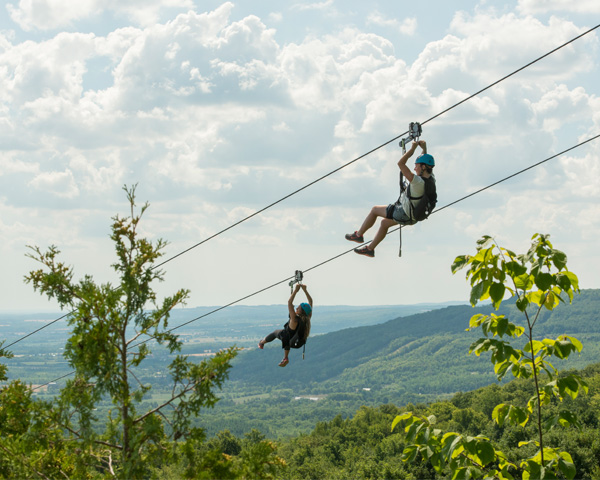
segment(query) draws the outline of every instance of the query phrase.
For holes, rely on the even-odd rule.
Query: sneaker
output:
[[[372,258],[376,255],[375,254],[374,250],[370,250],[367,246],[360,248],[356,248],[355,247],[354,252],[358,254],[367,256]]]
[[[288,358],[284,358],[279,364],[280,367],[284,367],[289,363],[289,359]]]
[[[364,239],[362,235],[359,236],[356,231],[354,233],[350,234],[346,234],[345,237],[346,240],[353,241],[359,243],[363,243],[364,241]]]
[[[261,349],[263,349],[264,348],[264,344],[261,340],[258,344],[258,348]]]

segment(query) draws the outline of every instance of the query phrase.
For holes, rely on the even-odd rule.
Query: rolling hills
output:
[[[239,435],[255,427],[269,435],[276,436],[302,431],[315,423],[339,414],[348,418],[362,405],[422,403],[449,397],[457,392],[469,391],[497,382],[488,356],[467,355],[470,344],[482,335],[480,331],[465,331],[471,316],[477,313],[490,313],[491,307],[450,306],[445,308],[394,319],[378,325],[350,328],[309,338],[304,361],[300,350],[290,353],[291,362],[285,369],[277,366],[282,354],[279,340],[267,345],[264,350],[255,349],[239,353],[223,392],[223,399],[211,414],[204,417],[201,422],[211,432],[226,428]],[[553,311],[543,311],[536,325],[536,337],[555,337],[563,333],[576,336],[584,345],[582,354],[562,364],[554,363],[557,368],[582,368],[586,365],[600,361],[600,324],[597,313],[600,309],[600,290],[585,290],[575,297],[572,305],[562,305]],[[506,303],[499,311],[521,325],[523,318],[513,305]],[[314,399],[306,405],[295,404],[287,413],[287,405],[303,399]],[[325,321],[315,308],[314,322]],[[275,413],[278,419],[277,426],[269,421]]]

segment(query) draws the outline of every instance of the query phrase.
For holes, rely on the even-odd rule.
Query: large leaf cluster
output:
[[[579,375],[572,373],[561,377],[551,361],[552,357],[562,360],[582,351],[582,344],[574,337],[563,334],[554,339],[549,338],[535,339],[534,328],[543,310],[552,310],[562,302],[571,302],[574,294],[579,291],[577,275],[567,270],[567,255],[552,246],[548,235],[534,234],[529,250],[521,256],[498,245],[491,236],[485,236],[477,241],[477,254],[457,256],[452,266],[453,273],[466,268],[466,276],[471,285],[470,302],[474,306],[480,301],[489,300],[497,311],[507,296],[515,298],[515,304],[524,319],[521,325],[504,315],[491,314],[477,314],[471,317],[468,329],[480,329],[484,336],[472,343],[468,352],[477,356],[488,353],[499,381],[509,374],[518,379],[534,379],[535,390],[525,406],[503,403],[496,405],[491,418],[500,426],[507,424],[525,427],[533,417],[536,424],[537,438],[521,442],[523,448],[534,444],[538,451],[534,455],[523,458],[518,466],[506,461],[506,456],[485,437],[467,437],[453,432],[443,433],[433,428],[435,417],[418,417],[409,412],[397,417],[392,428],[403,425],[410,445],[405,450],[404,460],[411,461],[418,457],[428,461],[438,470],[449,468],[453,478],[512,478],[512,472],[519,471],[523,478],[574,478],[575,470],[572,459],[568,453],[544,445],[544,434],[557,426],[580,426],[577,417],[566,408],[545,416],[544,409],[554,401],[562,402],[565,397],[574,399],[581,393],[587,393],[588,385]],[[527,340],[522,347],[514,341],[522,336]]]

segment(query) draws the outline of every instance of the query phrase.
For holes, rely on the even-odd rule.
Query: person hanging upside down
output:
[[[399,200],[395,204],[374,206],[368,214],[360,228],[353,233],[344,235],[347,240],[359,243],[364,243],[363,235],[374,225],[378,217],[382,218],[379,228],[372,241],[364,247],[354,249],[355,253],[371,257],[375,257],[375,248],[386,236],[389,228],[397,224],[404,225],[413,225],[418,221],[415,217],[415,208],[423,201],[427,179],[433,179],[433,196],[435,197],[435,178],[432,171],[435,164],[433,156],[427,154],[427,147],[425,141],[412,142],[411,148],[398,160],[398,165],[402,173],[409,183],[409,187],[401,193]],[[418,145],[421,147],[423,153],[416,159],[413,173],[407,165],[407,161],[414,153]],[[435,198],[432,204],[435,205]]]
[[[278,366],[285,367],[289,362],[289,354],[290,348],[299,348],[304,345],[310,333],[313,300],[307,290],[306,285],[300,284],[296,284],[295,288],[288,301],[289,320],[282,329],[275,330],[258,343],[258,348],[263,349],[265,344],[270,342],[277,338],[281,340],[284,351],[284,357]],[[301,303],[296,309],[293,304],[296,294],[301,288],[305,293],[308,303]]]

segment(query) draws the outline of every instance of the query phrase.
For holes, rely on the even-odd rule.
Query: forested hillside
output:
[[[532,424],[523,427],[498,426],[491,418],[493,408],[498,402],[511,401],[524,406],[533,390],[533,381],[511,381],[504,386],[492,385],[466,393],[460,393],[447,400],[430,404],[411,404],[404,406],[384,405],[377,407],[361,407],[350,420],[339,415],[330,421],[319,423],[310,433],[279,442],[277,453],[285,459],[287,466],[285,477],[293,479],[336,478],[433,479],[449,477],[437,474],[430,464],[419,461],[408,463],[401,460],[405,444],[405,435],[401,432],[391,430],[390,425],[397,414],[407,410],[427,416],[434,414],[437,420],[436,426],[443,431],[452,430],[468,435],[483,435],[493,440],[507,453],[513,462],[517,457],[518,442],[529,439],[534,436]],[[563,428],[557,425],[547,438],[549,444],[566,450],[571,454],[577,473],[576,479],[600,479],[600,364],[593,364],[579,372],[589,386],[588,394],[573,400],[566,400],[564,407],[576,413],[581,423],[581,428]],[[555,404],[547,414],[555,413],[559,408]]]
[[[497,382],[488,355],[467,355],[471,343],[481,336],[481,332],[465,332],[472,314],[492,312],[492,307],[453,306],[420,314],[400,318],[378,325],[348,329],[309,338],[304,361],[301,351],[292,351],[290,364],[283,369],[277,366],[282,354],[279,340],[267,345],[264,350],[242,351],[234,361],[229,380],[224,386],[222,399],[210,415],[203,418],[201,423],[211,435],[225,428],[240,436],[258,424],[262,432],[272,438],[305,432],[318,421],[327,420],[338,414],[349,418],[361,405],[404,404],[432,401],[492,384]],[[580,368],[600,360],[600,290],[583,290],[570,305],[562,305],[552,311],[544,311],[538,321],[539,335],[556,336],[562,333],[574,334],[585,347],[580,356],[572,356],[567,363],[555,362],[557,368]],[[518,323],[522,320],[513,304],[507,303],[500,310]],[[325,321],[315,308],[314,322]]]
[[[382,324],[348,329],[312,337],[308,341],[304,361],[300,351],[293,352],[292,361],[285,370],[276,367],[281,355],[280,341],[276,341],[266,346],[264,351],[255,350],[240,354],[234,363],[229,380],[246,384],[275,385],[303,389],[308,385],[319,385],[328,390],[331,383],[344,384],[344,389],[368,387],[395,393],[451,393],[457,390],[457,376],[460,377],[460,390],[469,390],[483,385],[493,380],[487,359],[477,359],[467,355],[469,345],[479,336],[477,332],[465,332],[470,317],[476,313],[490,313],[491,306],[473,308],[469,306],[452,306],[428,312],[395,319]],[[553,311],[544,312],[538,323],[541,335],[555,335],[566,332],[579,336],[586,348],[579,359],[570,364],[582,366],[600,360],[600,324],[597,313],[600,309],[600,290],[585,290],[575,297],[572,305],[562,306]],[[503,306],[500,312],[510,316],[516,315],[513,306]],[[315,307],[314,323],[325,321]]]
[[[205,358],[199,362],[191,355],[192,338],[166,330],[168,313],[187,295],[182,289],[155,311],[146,311],[144,299],[153,297],[152,276],[130,277],[137,268],[156,259],[162,245],[140,248],[144,241],[122,243],[122,236],[134,237],[138,218],[116,219],[113,227],[126,296],[113,288],[107,293],[91,281],[74,284],[69,270],[54,261],[57,251],[33,250],[49,271],[35,270],[29,278],[37,288],[59,296],[66,307],[79,313],[69,320],[72,330],[63,355],[79,372],[56,392],[39,393],[20,380],[8,381],[7,370],[43,368],[43,361],[22,360],[1,348],[0,380],[8,382],[0,390],[0,422],[3,432],[0,475],[10,478],[47,477],[87,477],[95,471],[114,476],[113,459],[119,458],[119,478],[347,478],[484,478],[512,479],[515,471],[527,478],[592,478],[598,477],[599,365],[589,366],[580,374],[572,370],[600,361],[597,313],[600,302],[599,290],[578,291],[578,278],[566,269],[566,255],[552,248],[547,236],[536,234],[531,251],[519,261],[494,253],[489,236],[478,242],[478,255],[457,257],[452,271],[469,266],[472,302],[489,299],[499,308],[507,290],[497,279],[506,279],[505,271],[523,291],[516,304],[508,300],[494,313],[491,307],[454,306],[374,324],[310,337],[305,361],[297,351],[286,369],[276,366],[282,353],[277,342],[263,350],[242,351],[234,346],[219,351],[194,354]],[[127,341],[129,328],[151,337],[157,345]],[[327,322],[327,309],[315,308],[314,322]],[[557,295],[575,295],[572,306],[561,305]],[[470,346],[477,346],[476,355],[468,356]],[[499,386],[494,371],[506,380]],[[134,206],[134,188],[127,195]],[[543,467],[552,475],[538,475]]]

